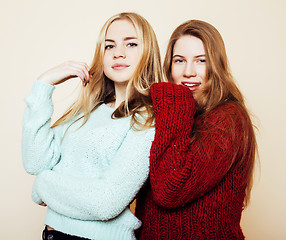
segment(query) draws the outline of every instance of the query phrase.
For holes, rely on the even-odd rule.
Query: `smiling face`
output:
[[[206,57],[203,42],[199,38],[189,35],[184,35],[178,39],[175,44],[173,50],[172,62],[171,69],[171,73],[173,81],[177,84],[181,84],[188,87],[193,93],[194,98],[197,98],[198,89],[202,87],[207,82],[206,75],[207,75],[206,70]]]
[[[104,73],[110,80],[114,81],[115,85],[122,84],[126,85],[132,76],[138,65],[140,58],[138,43],[138,38],[137,33],[133,25],[130,21],[123,19],[115,20],[108,28],[106,33],[105,42],[105,50],[103,60],[104,69]]]

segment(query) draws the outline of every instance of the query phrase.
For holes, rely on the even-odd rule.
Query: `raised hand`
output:
[[[78,77],[81,79],[83,86],[87,86],[86,85],[89,81],[90,76],[89,73],[89,68],[87,64],[82,62],[71,61],[67,61],[45,72],[41,75],[38,78],[39,81],[43,81],[48,83],[52,85],[57,85],[62,83],[70,79]]]

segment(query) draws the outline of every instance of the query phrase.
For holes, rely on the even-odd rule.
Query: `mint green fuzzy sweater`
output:
[[[81,129],[82,119],[70,126],[63,139],[64,132],[71,123],[64,124],[54,128],[50,128],[53,106],[51,98],[55,86],[39,81],[35,81],[31,94],[25,100],[27,104],[23,121],[23,135],[22,148],[24,169],[29,173],[37,176],[34,183],[32,197],[37,204],[44,202],[48,206],[45,224],[59,231],[69,234],[96,240],[109,239],[135,239],[134,230],[139,228],[141,223],[130,211],[128,206],[148,177],[149,169],[149,153],[154,134],[154,128],[143,131],[134,131],[130,125],[130,117],[118,119],[112,119],[111,114],[115,110],[103,104],[92,113],[86,124]]]

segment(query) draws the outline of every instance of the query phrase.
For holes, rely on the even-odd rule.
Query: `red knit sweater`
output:
[[[195,119],[196,106],[190,90],[183,86],[170,83],[158,83],[151,86],[151,92],[156,118],[155,131],[155,138],[151,148],[150,163],[150,178],[145,187],[138,193],[137,200],[136,215],[142,222],[142,226],[136,234],[138,239],[148,240],[157,239],[167,240],[190,239],[194,240],[213,239],[244,239],[240,224],[241,215],[245,194],[247,169],[241,161],[243,138],[241,120],[243,116],[240,107],[232,103],[226,103],[216,108],[206,115]],[[194,140],[190,146],[190,137],[195,120],[199,129],[202,129],[199,140]],[[231,134],[230,129],[235,129],[235,134]]]

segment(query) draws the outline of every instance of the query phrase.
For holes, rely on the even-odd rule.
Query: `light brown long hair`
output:
[[[97,107],[103,103],[109,103],[115,100],[115,94],[114,83],[106,77],[103,71],[103,59],[105,48],[105,37],[109,26],[115,21],[124,19],[130,21],[135,28],[138,36],[138,45],[140,52],[140,60],[136,69],[133,75],[129,81],[126,90],[126,100],[111,114],[115,118],[121,118],[131,115],[131,123],[134,128],[144,129],[152,126],[155,117],[149,92],[150,87],[153,83],[162,81],[160,53],[156,36],[151,26],[146,19],[138,14],[130,12],[124,12],[113,16],[106,21],[100,32],[92,64],[89,72],[91,76],[89,83],[86,87],[82,87],[79,97],[71,107],[62,117],[58,119],[52,127],[65,123],[82,113],[84,115],[76,120],[77,121],[84,116],[84,121],[82,125],[86,123],[90,115]],[[142,117],[144,121],[142,124]]]
[[[254,127],[250,118],[249,113],[245,105],[243,96],[238,88],[230,71],[224,43],[223,39],[217,29],[208,23],[198,20],[191,20],[182,24],[175,29],[170,38],[165,57],[163,71],[167,80],[173,82],[171,71],[173,51],[174,45],[179,38],[185,35],[193,36],[199,38],[203,43],[206,56],[206,77],[207,81],[204,87],[200,89],[196,99],[197,107],[197,113],[196,118],[205,115],[217,107],[228,102],[234,103],[240,107],[243,117],[241,120],[243,128],[243,155],[240,162],[246,165],[246,167],[249,171],[246,178],[247,184],[245,200],[244,202],[246,207],[250,199],[250,193],[253,182],[253,175],[255,158],[257,151],[257,145],[254,131]],[[191,142],[200,138],[200,130],[195,123]],[[233,127],[231,134],[235,135],[234,129]]]

